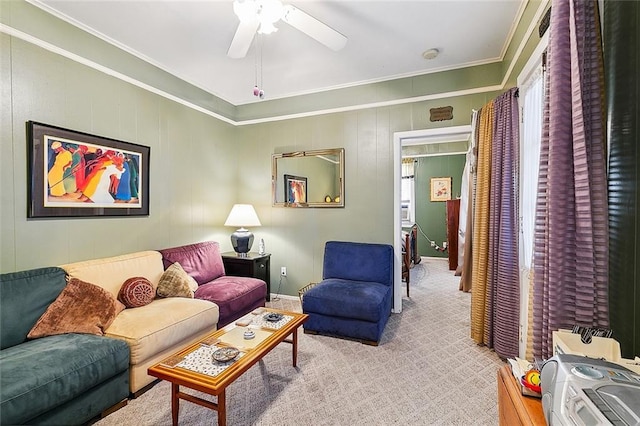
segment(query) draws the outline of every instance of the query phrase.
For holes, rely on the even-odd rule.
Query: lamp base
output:
[[[240,256],[246,256],[250,250],[254,240],[254,236],[251,232],[244,228],[240,228],[231,234],[231,241],[234,251]]]

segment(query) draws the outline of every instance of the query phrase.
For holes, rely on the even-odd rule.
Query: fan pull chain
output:
[[[253,95],[262,99],[264,98],[264,90],[260,88],[263,87],[263,53],[263,43],[261,34],[257,34],[256,41],[255,69],[255,82],[253,90]],[[258,75],[258,54],[260,58],[260,72]]]
[[[263,40],[262,35],[258,38],[260,38],[260,84],[261,90],[260,88],[259,95],[260,99],[264,99],[264,90],[262,89],[264,86],[263,77],[264,79],[263,68]]]
[[[254,96],[258,96],[259,89],[258,84],[258,44],[256,39],[256,46],[254,58],[254,74],[255,72],[254,85],[253,92]]]

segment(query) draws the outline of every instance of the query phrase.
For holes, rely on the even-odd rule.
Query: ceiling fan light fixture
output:
[[[271,34],[278,31],[278,30],[277,26],[276,28],[273,23],[268,21],[261,21],[261,22],[260,26],[257,32],[260,34],[267,34],[265,35]]]
[[[241,1],[237,0],[233,2],[233,8],[234,12],[241,22],[248,22],[253,20],[257,18],[258,12],[258,8],[259,6],[257,2],[252,0]]]
[[[258,13],[260,21],[263,23],[267,22],[272,24],[276,22],[282,18],[284,10],[282,2],[279,0],[257,0],[258,8]]]
[[[231,58],[244,58],[252,43],[256,32],[260,34],[270,34],[278,30],[274,24],[281,20],[324,45],[335,51],[343,49],[347,42],[347,38],[342,34],[322,22],[290,4],[283,5],[282,0],[235,0],[233,4],[234,12],[240,21],[226,55]]]
[[[258,22],[259,24],[258,33],[263,34],[270,34],[277,31],[277,28],[273,25],[282,18],[284,11],[283,3],[279,0],[243,0],[245,1],[236,0],[233,4],[234,12],[239,19],[241,23]]]

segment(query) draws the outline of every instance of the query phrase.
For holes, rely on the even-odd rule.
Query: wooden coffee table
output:
[[[242,319],[252,319],[250,326],[240,326],[233,323],[210,334],[196,343],[180,351],[148,369],[149,375],[171,382],[172,425],[178,425],[179,401],[181,399],[218,411],[218,426],[226,425],[226,388],[251,367],[259,361],[276,346],[282,342],[291,343],[293,367],[297,366],[297,338],[298,328],[308,319],[308,315],[304,314],[265,308],[261,314],[248,314]],[[234,360],[222,363],[211,359],[214,351],[228,347],[235,347],[241,351]],[[218,397],[216,403],[180,391],[180,385]],[[284,316],[280,321],[268,321],[264,316],[269,313],[276,313]],[[251,339],[244,339],[244,332],[248,330],[252,330],[256,336]]]

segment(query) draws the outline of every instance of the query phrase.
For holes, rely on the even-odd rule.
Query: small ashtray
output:
[[[223,347],[213,352],[212,357],[214,361],[221,362],[226,362],[230,361],[234,359],[238,356],[239,352],[238,348],[232,347]]]
[[[249,340],[254,338],[255,336],[255,332],[251,330],[246,330],[243,335],[245,340]]]
[[[282,319],[283,317],[283,315],[279,313],[272,312],[270,313],[265,314],[263,318],[267,321],[272,322],[276,322]]]

